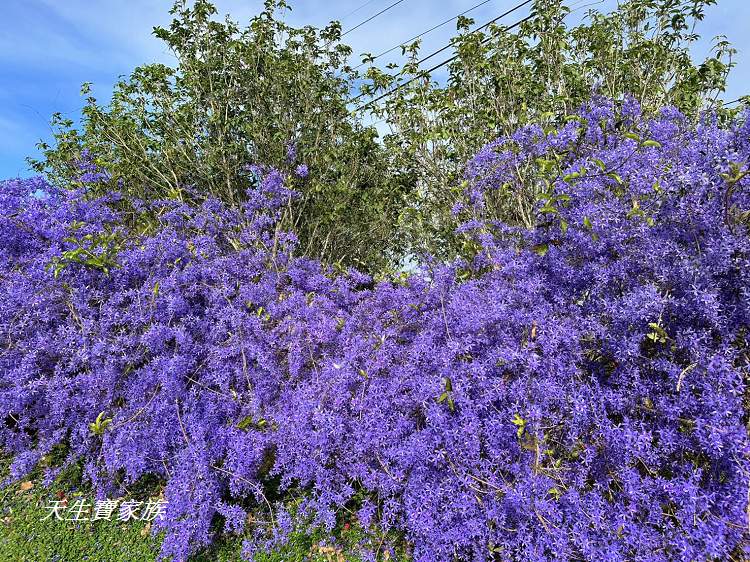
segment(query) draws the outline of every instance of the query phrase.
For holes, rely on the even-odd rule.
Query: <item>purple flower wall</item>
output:
[[[246,556],[284,539],[305,514],[330,530],[351,510],[365,528],[376,526],[404,536],[416,560],[599,561],[723,560],[743,556],[750,463],[745,409],[750,313],[750,263],[745,211],[750,209],[746,169],[750,153],[750,121],[721,128],[709,119],[695,127],[671,109],[652,122],[642,118],[632,101],[619,110],[600,100],[556,132],[530,126],[486,146],[467,167],[466,232],[480,248],[471,262],[426,266],[402,283],[375,282],[359,272],[337,275],[294,253],[294,236],[275,231],[275,222],[291,194],[279,173],[265,171],[241,213],[209,201],[197,210],[170,201],[152,204],[162,228],[135,239],[120,234],[117,196],[90,202],[79,192],[62,192],[38,179],[5,181],[0,191],[0,445],[14,455],[13,477],[21,477],[62,442],[69,446],[68,462],[80,462],[101,495],[116,492],[118,483],[154,473],[166,482],[167,513],[162,554],[180,561],[211,540],[217,514],[231,531],[247,530]],[[521,229],[494,221],[489,203],[494,191],[528,188],[530,177],[541,186],[535,229]],[[305,498],[294,514],[266,496],[270,481]],[[244,529],[248,508],[259,514],[252,528]],[[90,426],[100,414],[109,423],[95,431]],[[373,548],[363,542],[362,556],[374,558]],[[107,265],[113,245],[117,263]]]

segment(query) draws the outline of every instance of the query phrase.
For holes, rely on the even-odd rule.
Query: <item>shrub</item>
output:
[[[452,44],[456,57],[443,69],[429,74],[423,70],[450,58],[451,51],[434,58],[421,52],[418,42],[409,49],[409,62],[394,70],[370,69],[364,91],[380,101],[369,107],[378,118],[386,119],[392,129],[383,141],[398,168],[410,171],[416,186],[400,225],[413,251],[423,251],[450,259],[461,253],[450,211],[457,198],[457,188],[466,161],[491,139],[509,134],[528,122],[557,127],[562,119],[596,94],[622,101],[627,93],[636,95],[645,115],[655,115],[662,106],[674,105],[692,120],[708,108],[724,113],[720,96],[724,92],[735,52],[724,37],[716,37],[709,57],[695,61],[690,52],[706,10],[715,4],[716,0],[624,0],[609,14],[591,8],[579,25],[572,25],[574,3],[558,0],[535,0],[530,7],[530,18],[524,18],[524,10],[515,11],[489,26],[475,25],[472,19],[461,18]],[[502,205],[504,222],[530,226],[516,199],[507,198]],[[364,106],[370,96],[357,101]],[[429,56],[425,64],[414,64]]]
[[[634,91],[648,114],[672,103],[693,119],[708,107],[719,109],[734,50],[720,37],[710,57],[699,63],[692,60],[689,49],[698,36],[693,30],[714,0],[627,0],[609,15],[592,10],[579,27],[565,25],[570,10],[562,0],[534,0],[529,20],[511,30],[504,27],[523,16],[519,9],[492,25],[477,29],[468,18],[459,18],[458,36],[451,42],[457,56],[447,67],[448,79],[437,81],[424,69],[439,61],[432,55],[420,66],[418,44],[404,46],[406,64],[370,68],[371,56],[355,69],[350,66],[351,49],[341,43],[341,25],[335,21],[323,29],[289,27],[282,19],[290,4],[285,0],[266,0],[264,9],[244,27],[230,20],[217,21],[215,7],[207,0],[175,0],[170,26],[153,30],[175,57],[175,65],[143,64],[117,83],[111,96],[94,97],[90,83],[81,88],[86,101],[79,124],[58,114],[53,117],[54,143],[40,142],[41,157],[30,162],[59,186],[70,186],[78,177],[77,161],[86,150],[109,172],[109,181],[91,187],[93,197],[118,188],[126,198],[171,199],[195,203],[213,197],[236,209],[244,199],[248,164],[260,162],[286,172],[300,196],[288,205],[281,219],[285,229],[296,231],[304,254],[328,264],[355,266],[370,273],[401,266],[404,258],[425,252],[449,261],[461,253],[450,211],[457,198],[463,165],[487,142],[528,122],[554,124],[596,92],[617,100]],[[503,206],[506,223],[525,224],[516,200],[508,199]],[[379,141],[371,116],[386,122],[389,132]],[[293,179],[293,170],[304,162],[305,173]]]
[[[162,227],[124,245],[109,271],[73,259],[54,276],[50,262],[114,229],[116,196],[91,201],[33,180],[4,182],[1,189],[0,376],[0,447],[15,455],[12,475],[19,477],[61,444],[103,494],[149,473],[163,478],[168,505],[162,554],[180,560],[210,539],[218,521],[230,532],[242,531],[252,510],[245,555],[285,538],[303,518],[330,530],[353,518],[367,531],[360,549],[372,560],[379,547],[374,535],[381,531],[409,546],[415,560],[741,560],[747,520],[748,438],[743,400],[748,372],[747,339],[750,305],[747,222],[750,122],[745,119],[721,130],[709,117],[694,128],[676,109],[664,109],[658,119],[644,119],[632,100],[617,112],[610,101],[597,100],[556,131],[530,125],[485,147],[468,165],[462,234],[474,258],[450,265],[426,264],[411,277],[378,282],[352,269],[342,276],[294,253],[294,237],[275,228],[284,202],[291,196],[279,171],[263,170],[240,211],[209,200],[198,210],[173,201],[152,204]],[[493,198],[500,189],[512,195],[526,188],[536,193],[531,229],[506,225],[493,216]],[[274,500],[285,494],[298,496],[293,513]],[[28,196],[41,188],[47,198]]]
[[[57,114],[53,120],[55,143],[41,143],[42,159],[32,161],[36,170],[45,172],[53,183],[68,188],[79,176],[78,162],[85,150],[109,173],[109,181],[89,186],[93,197],[117,188],[126,196],[148,200],[171,199],[197,204],[210,197],[237,209],[244,200],[249,164],[260,162],[288,173],[300,197],[290,203],[282,218],[285,228],[296,230],[305,254],[329,263],[364,264],[372,269],[397,259],[400,239],[393,228],[405,194],[404,184],[388,176],[385,151],[376,141],[376,129],[362,125],[347,105],[355,77],[344,69],[351,49],[339,43],[340,25],[335,22],[323,29],[289,27],[282,21],[288,6],[284,0],[268,0],[264,9],[244,27],[230,20],[216,21],[216,8],[207,0],[176,0],[171,11],[173,20],[167,28],[155,27],[154,34],[175,57],[176,65],[144,64],[119,81],[104,103],[93,96],[91,83],[81,88],[86,100],[80,125]],[[295,177],[292,172],[304,163],[306,172]]]

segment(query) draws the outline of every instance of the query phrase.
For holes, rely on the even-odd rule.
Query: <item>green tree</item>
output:
[[[461,179],[465,163],[487,142],[531,122],[554,128],[595,93],[622,101],[627,93],[635,97],[649,114],[671,103],[693,118],[706,108],[720,108],[719,94],[724,91],[734,52],[725,39],[717,37],[713,54],[698,65],[690,57],[689,46],[698,38],[694,26],[704,18],[705,7],[715,4],[715,0],[623,0],[614,12],[606,14],[591,9],[581,26],[567,27],[565,21],[570,11],[563,0],[535,0],[529,18],[514,29],[505,29],[505,20],[473,31],[473,20],[459,18],[457,36],[451,41],[456,56],[447,66],[447,78],[438,81],[419,64],[421,53],[418,43],[404,47],[410,61],[396,70],[384,71],[371,66],[360,107],[389,122],[392,132],[383,139],[394,167],[415,180],[411,203],[401,214],[401,227],[413,252],[425,251],[448,259],[460,253],[464,241],[454,234],[456,223],[450,210],[462,194]],[[537,197],[533,182],[524,190],[500,194],[495,201],[496,217],[510,222],[525,224],[531,219],[530,209]]]
[[[287,172],[301,197],[290,202],[279,228],[294,230],[306,255],[331,263],[354,265],[373,271],[395,267],[409,255],[426,252],[447,260],[465,253],[465,240],[455,234],[457,220],[450,211],[463,194],[461,180],[465,163],[487,142],[531,121],[554,128],[595,93],[621,101],[626,94],[637,97],[647,114],[671,103],[695,119],[705,108],[719,109],[734,51],[723,38],[716,38],[714,52],[700,64],[693,61],[688,50],[698,36],[694,29],[714,0],[623,0],[611,14],[590,10],[581,26],[565,25],[570,11],[563,0],[534,0],[530,16],[510,30],[504,20],[475,30],[473,20],[460,17],[446,78],[438,81],[420,62],[420,43],[403,46],[406,62],[381,69],[371,64],[363,76],[348,64],[352,49],[341,44],[341,24],[334,22],[322,30],[289,27],[277,15],[290,8],[285,0],[267,0],[263,11],[244,28],[230,20],[216,21],[216,8],[207,0],[177,0],[171,12],[174,18],[168,29],[156,28],[154,32],[174,53],[177,65],[146,64],[116,84],[111,102],[101,105],[84,85],[87,102],[80,127],[59,115],[53,119],[57,131],[53,145],[41,144],[43,156],[32,165],[63,185],[74,184],[79,171],[75,164],[85,148],[111,173],[111,180],[91,193],[118,188],[128,197],[180,199],[193,202],[212,195],[232,205],[240,204],[251,176],[247,164],[271,165]],[[538,195],[536,181],[522,188],[496,194],[493,215],[511,223],[528,224]],[[391,131],[379,139],[374,127],[365,125],[372,116],[385,122]],[[293,174],[301,162],[310,166],[306,179]]]
[[[398,238],[392,229],[405,192],[397,183],[389,181],[383,147],[377,143],[375,129],[362,125],[347,108],[354,75],[344,65],[352,50],[339,43],[340,25],[334,22],[322,30],[286,26],[276,15],[289,7],[284,0],[266,0],[265,9],[243,29],[231,20],[215,21],[216,8],[206,0],[178,0],[170,12],[174,18],[169,28],[155,28],[154,34],[165,42],[176,58],[176,66],[145,64],[115,85],[111,102],[102,105],[90,93],[90,85],[84,85],[83,94],[88,96],[79,130],[72,121],[57,116],[54,146],[42,144],[43,157],[32,165],[67,186],[80,174],[75,164],[85,148],[96,157],[96,162],[111,173],[111,181],[93,190],[93,195],[116,187],[130,198],[173,198],[189,201],[212,195],[233,206],[241,203],[252,176],[248,164],[272,166],[288,172],[301,197],[290,204],[280,227],[294,230],[300,239],[302,252],[330,263],[376,267],[398,252]],[[307,164],[310,174],[303,178],[293,174],[298,165]]]

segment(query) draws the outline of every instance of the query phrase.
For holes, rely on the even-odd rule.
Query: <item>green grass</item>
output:
[[[0,490],[0,562],[153,562],[158,554],[161,536],[153,536],[145,522],[137,521],[119,522],[113,517],[111,521],[62,521],[51,518],[43,520],[49,513],[47,506],[55,499],[58,491],[65,493],[70,505],[79,498],[93,504],[94,496],[87,487],[80,485],[80,468],[74,467],[64,472],[50,487],[42,487],[40,468],[22,482],[31,482],[31,488],[23,489],[21,481]],[[326,535],[319,529],[293,533],[286,545],[261,557],[258,562],[356,562],[360,559],[352,553],[356,545],[365,536],[359,528],[353,526],[346,531],[337,530],[336,535],[345,548],[340,550],[318,546],[326,540]],[[191,562],[240,562],[243,537],[221,535],[214,545],[192,557]],[[154,483],[145,482],[130,489],[133,497],[139,499],[155,495]],[[0,453],[0,481],[7,477],[10,460]]]
[[[62,521],[51,518],[43,520],[50,512],[46,507],[50,501],[58,499],[55,494],[58,490],[66,491],[69,503],[79,498],[91,503],[94,497],[84,489],[75,493],[76,474],[69,472],[61,476],[52,487],[46,488],[41,485],[41,471],[35,471],[23,482],[31,482],[33,488],[22,490],[21,482],[0,490],[0,560],[11,562],[32,562],[55,561],[63,562],[86,561],[90,562],[145,561],[155,560],[159,547],[158,539],[149,533],[145,522],[135,521],[122,522],[114,521]],[[3,457],[0,461],[0,480],[8,475],[8,459]]]

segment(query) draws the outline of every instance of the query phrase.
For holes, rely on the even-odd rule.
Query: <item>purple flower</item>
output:
[[[290,141],[286,146],[286,157],[287,163],[293,163],[297,158],[297,147],[296,143]]]
[[[67,444],[67,463],[83,461],[86,476],[102,495],[150,473],[166,481],[167,512],[154,528],[166,531],[161,555],[181,561],[212,541],[212,521],[218,513],[232,532],[247,526],[243,553],[248,558],[288,539],[302,524],[337,529],[356,514],[361,525],[404,537],[416,560],[609,560],[719,560],[740,557],[745,538],[750,446],[746,427],[747,335],[750,328],[750,246],[743,214],[750,210],[750,175],[726,183],[750,161],[750,127],[746,119],[722,128],[710,119],[693,126],[672,108],[646,120],[631,99],[624,105],[628,137],[614,102],[596,100],[555,133],[531,125],[485,146],[467,166],[463,235],[474,236],[480,249],[474,259],[448,264],[426,262],[400,283],[380,282],[353,270],[337,276],[314,260],[295,255],[295,235],[276,232],[281,210],[296,196],[280,171],[259,167],[242,209],[230,209],[213,200],[195,208],[175,201],[139,202],[138,209],[159,211],[160,230],[119,242],[116,268],[105,272],[75,248],[102,253],[123,220],[113,197],[94,199],[33,179],[0,182],[0,448],[14,457],[10,474],[19,479],[60,443]],[[527,174],[546,159],[559,163],[535,206],[529,208],[531,229],[503,223],[484,202],[495,190],[529,186]],[[267,501],[270,482],[298,498],[293,509]],[[258,524],[246,526],[249,505]]]

